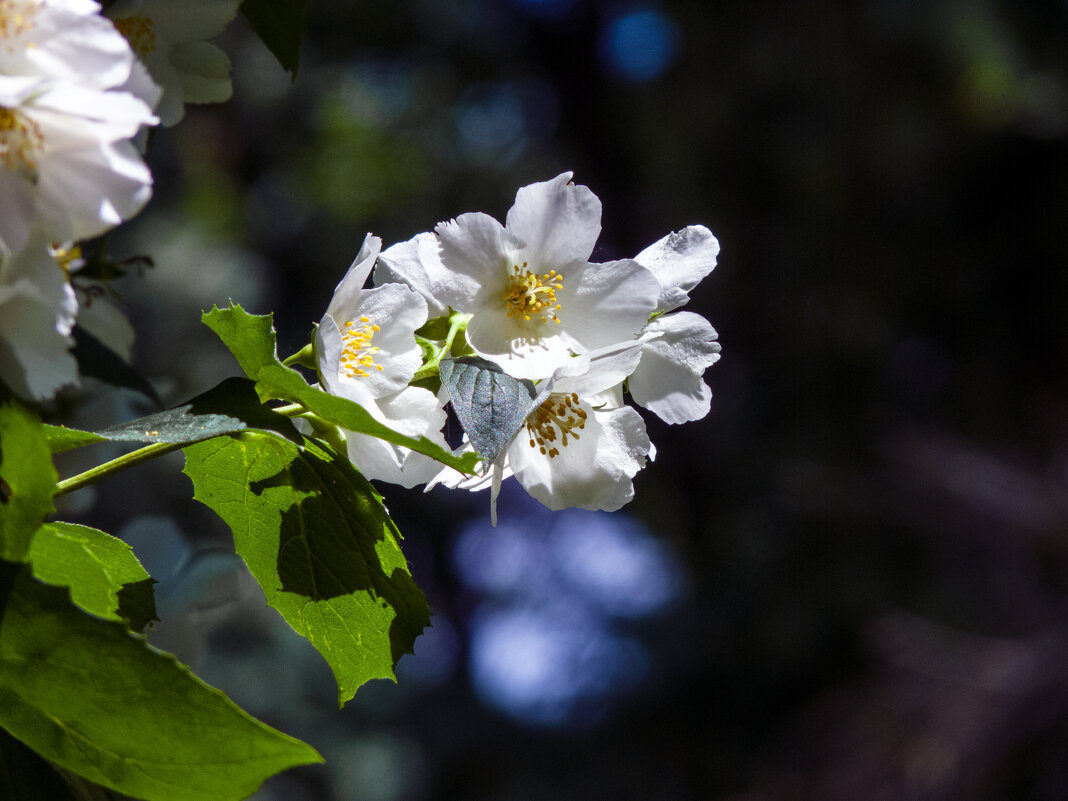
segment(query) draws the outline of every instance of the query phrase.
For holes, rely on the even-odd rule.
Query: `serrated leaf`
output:
[[[299,63],[301,41],[306,27],[306,0],[243,0],[241,10],[252,28],[284,68],[295,78]]]
[[[0,559],[16,562],[25,560],[33,533],[54,510],[53,495],[57,479],[43,427],[35,411],[12,396],[6,398],[0,397]]]
[[[54,454],[63,452],[99,442],[106,441],[104,437],[95,433],[62,426],[43,424],[42,428],[51,453]]]
[[[496,364],[478,357],[442,358],[439,367],[442,382],[448,391],[456,414],[473,447],[485,459],[493,463],[519,430],[533,407],[533,401],[537,394],[532,381],[516,379],[508,375]]]
[[[26,569],[0,562],[0,598],[6,598],[0,623],[0,725],[44,758],[95,783],[150,801],[236,801],[253,793],[266,777],[292,766],[322,761],[312,747],[273,729],[247,715],[220,692],[203,683],[169,655],[156,650],[118,624],[85,614],[70,603],[67,591],[38,583]]]
[[[29,551],[32,570],[37,579],[46,583],[69,588],[72,601],[87,612],[115,621],[126,621],[131,628],[140,630],[151,620],[157,620],[152,593],[153,580],[137,559],[129,545],[117,538],[97,529],[65,522],[54,522],[43,525],[35,534]]]
[[[478,460],[475,454],[468,453],[459,458],[425,437],[412,438],[398,433],[377,421],[360,405],[309,385],[298,372],[285,366],[278,360],[272,315],[250,315],[237,304],[225,309],[214,308],[202,315],[202,321],[216,333],[237,359],[242,369],[256,384],[256,390],[262,400],[278,398],[300,403],[323,419],[352,431],[369,435],[421,453],[467,474],[473,473]]]
[[[290,419],[273,411],[261,404],[251,381],[240,378],[228,378],[212,389],[180,405],[165,411],[113,426],[96,433],[109,440],[148,442],[190,443],[251,428],[272,431],[284,437],[296,440],[300,437]]]
[[[277,438],[247,435],[237,438],[219,438],[187,447],[185,472],[194,482],[194,498],[216,511],[233,531],[236,550],[264,591],[268,604],[277,609],[295,631],[309,640],[328,662],[337,680],[340,706],[351,699],[358,687],[372,678],[395,678],[394,666],[430,621],[426,598],[413,580],[399,545],[400,535],[373,488],[346,458],[308,439],[302,449]]]

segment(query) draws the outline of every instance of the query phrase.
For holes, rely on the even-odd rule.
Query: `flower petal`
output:
[[[437,236],[432,233],[421,233],[409,240],[392,246],[381,253],[374,271],[374,283],[378,285],[394,282],[404,283],[423,296],[427,303],[430,316],[436,317],[446,314],[451,301],[455,300],[468,306],[478,290],[478,284],[471,276],[453,274],[441,261],[441,246]]]
[[[439,223],[435,228],[441,247],[441,262],[454,276],[468,278],[472,284],[442,285],[440,301],[458,311],[471,312],[488,303],[499,305],[513,265],[508,255],[514,251],[504,227],[495,219],[483,213],[476,212],[461,215],[452,221]],[[476,290],[471,293],[472,285]]]
[[[613,262],[585,265],[576,279],[569,275],[564,278],[563,289],[556,293],[561,308],[557,313],[563,329],[585,350],[592,350],[635,338],[654,310],[660,287],[654,276],[637,261],[628,259]]]
[[[348,457],[367,478],[383,480],[409,488],[429,481],[441,471],[442,465],[422,454],[365,435],[347,432]],[[436,396],[428,390],[417,387],[409,387],[394,395],[380,399],[366,407],[373,417],[398,432],[414,437],[424,436],[447,449],[447,445],[441,432],[446,420],[446,415]]]
[[[333,296],[325,312],[336,319],[349,319],[344,315],[350,314],[358,301],[358,297],[374,265],[381,248],[381,238],[367,233],[358,253],[343,278],[337,285]]]
[[[555,510],[573,507],[614,511],[633,498],[632,478],[644,465],[650,446],[643,422],[636,411],[628,407],[604,411],[595,411],[583,402],[588,419],[579,439],[570,439],[557,456],[550,458],[531,445],[522,430],[508,450],[508,464],[526,491],[548,508]]]
[[[496,363],[507,373],[515,378],[525,378],[535,380],[546,378],[572,357],[572,341],[559,332],[559,327],[554,324],[536,324],[543,329],[548,329],[544,334],[528,333],[531,329],[518,324],[507,316],[507,310],[503,304],[486,307],[473,317],[467,327],[468,342],[479,355]]]
[[[670,311],[683,305],[689,300],[689,292],[714,269],[720,248],[717,240],[705,226],[694,225],[666,236],[641,252],[635,259],[651,271],[656,277],[662,288],[657,308],[663,311]]]
[[[572,173],[566,172],[549,181],[536,183],[521,188],[517,193],[515,203],[507,215],[506,228],[519,244],[519,256],[530,263],[530,268],[538,273],[577,262],[587,262],[600,233],[601,202],[588,187],[570,183]]]
[[[640,363],[627,382],[633,401],[656,414],[668,423],[677,424],[703,418],[709,412],[712,394],[702,379],[703,371],[719,359],[721,349],[714,329],[702,316],[688,312],[677,312],[654,319],[647,328],[647,332],[659,332],[662,336],[643,343]]]

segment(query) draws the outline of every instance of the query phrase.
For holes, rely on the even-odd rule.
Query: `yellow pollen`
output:
[[[339,360],[339,371],[353,379],[368,376],[371,369],[382,371],[383,367],[375,363],[373,354],[378,352],[380,348],[370,345],[374,334],[380,330],[379,326],[371,323],[368,317],[362,315],[358,321],[346,321],[341,330],[343,345]]]
[[[80,266],[77,263],[82,261],[82,252],[79,245],[73,245],[68,248],[59,247],[58,245],[54,245],[50,249],[51,254],[68,279],[70,278],[72,265],[74,267]]]
[[[139,15],[113,20],[114,25],[127,40],[134,51],[142,58],[156,49],[156,36],[154,32],[154,24],[151,18]]]
[[[569,437],[574,440],[580,439],[578,431],[584,429],[587,417],[587,412],[580,407],[577,394],[552,394],[527,418],[526,425],[529,436],[529,443],[532,448],[538,448],[541,454],[554,458],[560,452],[556,445],[559,436],[559,447],[566,447]]]
[[[37,165],[36,156],[43,147],[44,138],[38,125],[24,114],[8,107],[0,106],[0,163],[8,170],[25,172],[34,183],[37,179]]]
[[[550,319],[556,323],[561,323],[555,313],[563,308],[556,301],[556,291],[563,289],[563,277],[554,270],[539,276],[527,268],[525,261],[522,266],[514,265],[508,286],[503,293],[503,299],[508,309],[507,316],[511,318],[520,318],[528,322],[533,317],[540,317],[542,322],[547,323]]]
[[[25,2],[25,0],[0,0],[0,42],[4,42],[8,51],[13,52],[15,48],[15,43],[11,41],[22,37],[32,31],[36,26],[34,19],[39,10],[39,5]],[[33,41],[21,42],[24,47],[33,49],[36,45]]]

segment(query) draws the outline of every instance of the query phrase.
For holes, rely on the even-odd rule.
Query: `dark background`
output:
[[[1063,1],[632,3],[588,0],[413,0],[382,4],[313,2],[297,80],[293,84],[240,22],[220,40],[234,62],[234,101],[218,107],[191,107],[179,127],[155,133],[148,153],[158,187],[150,208],[108,244],[116,256],[151,253],[157,267],[117,283],[139,335],[134,358],[169,402],[179,402],[238,370],[197,314],[231,298],[252,312],[274,311],[283,356],[301,347],[368,230],[394,243],[468,210],[503,218],[520,186],[571,170],[605,205],[597,261],[633,255],[671,230],[702,222],[721,240],[720,262],[689,304],[719,329],[724,358],[705,374],[715,396],[706,419],[677,428],[645,416],[658,456],[636,479],[636,499],[619,514],[546,513],[517,490],[503,494],[500,528],[489,530],[485,496],[385,489],[414,572],[435,608],[434,626],[400,664],[400,683],[373,682],[339,713],[331,676],[316,654],[263,606],[229,553],[226,527],[194,502],[178,456],[70,497],[86,521],[127,536],[162,583],[160,639],[249,710],[318,747],[329,762],[270,780],[260,799],[768,799],[1064,799],[1068,793],[1068,341],[1063,323],[1068,295],[1068,6]],[[100,391],[79,408],[83,424],[124,419],[148,411],[133,393]]]

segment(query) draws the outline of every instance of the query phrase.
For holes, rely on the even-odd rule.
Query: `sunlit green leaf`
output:
[[[252,28],[284,68],[295,78],[299,63],[301,41],[306,27],[306,0],[243,0],[241,10]]]
[[[0,397],[0,558],[14,562],[26,559],[33,533],[55,508],[52,499],[57,475],[52,463],[48,443],[42,426],[35,411],[13,397]]]
[[[113,426],[96,433],[109,440],[152,442],[190,443],[251,428],[273,431],[285,437],[297,439],[296,429],[288,418],[272,411],[260,402],[251,381],[239,378],[229,378],[210,390],[180,405],[165,411]]]
[[[96,529],[71,523],[55,522],[44,525],[35,533],[30,552],[33,575],[46,583],[70,588],[71,600],[86,611],[107,619],[127,622],[130,627],[139,630],[151,620],[156,620],[152,590],[153,581],[125,542]]]
[[[340,705],[351,698],[360,685],[372,678],[395,678],[394,666],[429,622],[428,604],[411,576],[398,542],[400,537],[380,498],[347,458],[308,440],[303,449],[276,437],[247,435],[213,439],[186,448],[186,473],[194,482],[195,498],[215,510],[232,529],[237,551],[265,592],[266,599],[298,633],[307,638],[329,663],[338,683]]]
[[[423,436],[417,439],[399,434],[377,421],[360,405],[310,386],[298,372],[281,364],[277,356],[275,335],[271,315],[249,315],[237,304],[225,309],[214,308],[202,315],[202,319],[222,340],[235,356],[244,372],[255,381],[260,399],[279,398],[301,403],[321,418],[347,429],[379,438],[424,454],[465,473],[472,473],[478,460],[476,455],[467,452],[461,459]]]
[[[106,441],[106,438],[96,433],[60,426],[44,424],[42,429],[51,453],[56,454],[99,442]]]
[[[0,562],[0,598],[6,599],[0,624],[0,724],[43,757],[98,784],[150,801],[235,801],[253,793],[266,777],[293,766],[322,760],[312,747],[272,729],[246,714],[219,692],[200,681],[170,655],[159,652],[118,624],[85,614],[70,602],[67,590],[41,584],[24,568]]]

